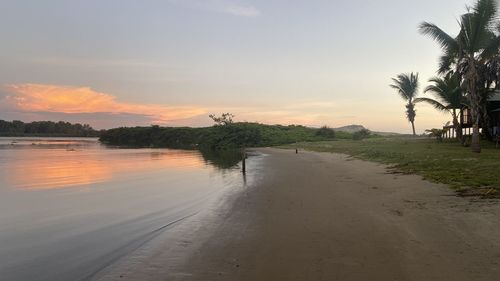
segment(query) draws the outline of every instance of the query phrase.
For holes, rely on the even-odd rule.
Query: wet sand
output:
[[[99,280],[341,280],[496,280],[500,274],[500,202],[496,200],[483,200],[456,197],[447,186],[427,182],[414,175],[389,174],[385,166],[353,159],[337,154],[302,152],[298,154],[291,150],[261,149],[267,156],[256,167],[248,166],[249,172],[256,179],[242,189],[235,191],[213,207],[209,215],[199,215],[153,242],[134,255],[109,269]]]

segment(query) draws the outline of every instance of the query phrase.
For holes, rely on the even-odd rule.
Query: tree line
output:
[[[268,125],[256,123],[244,122],[234,123],[228,119],[222,119],[220,120],[214,120],[216,124],[210,127],[197,128],[185,127],[162,127],[154,125],[147,127],[126,127],[110,129],[103,132],[100,137],[100,141],[109,145],[136,147],[157,147],[180,148],[195,148],[213,150],[218,150],[235,149],[245,147],[256,147],[271,146],[294,143],[301,141],[312,141],[331,140],[337,137],[337,132],[329,128],[324,127],[320,129],[313,128],[297,125],[284,126],[280,125]],[[340,137],[345,137],[341,133]]]
[[[425,93],[431,93],[435,98],[417,97],[419,86],[418,73],[403,73],[394,78],[391,85],[406,102],[406,115],[412,127],[413,134],[415,135],[415,122],[416,114],[415,105],[420,102],[426,102],[441,111],[449,112],[453,119],[453,125],[456,131],[457,138],[462,139],[462,129],[458,120],[458,115],[461,109],[465,107],[469,108],[472,125],[472,135],[471,146],[472,152],[481,152],[480,139],[480,125],[483,125],[483,132],[486,136],[490,127],[487,106],[488,99],[500,88],[500,21],[498,17],[498,0],[477,0],[474,5],[466,8],[466,12],[458,18],[459,30],[458,34],[454,36],[450,35],[433,23],[425,22],[421,23],[419,27],[420,33],[433,39],[439,44],[442,50],[442,54],[439,59],[439,67],[437,71],[438,76],[430,79],[431,85],[425,88]]]
[[[58,121],[60,122],[44,121],[38,121],[27,123],[18,120],[10,121],[0,120],[0,136],[51,136],[74,137],[97,137],[100,135],[100,131],[95,130],[89,124],[78,124],[80,123],[73,124],[68,122]]]

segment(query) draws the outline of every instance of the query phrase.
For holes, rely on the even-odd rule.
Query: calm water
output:
[[[237,166],[227,169],[238,163],[238,158],[222,161],[213,155],[203,155],[199,152],[162,149],[120,149],[106,148],[93,139],[28,139],[0,138],[0,280],[86,280],[101,269],[127,254],[162,231],[166,231],[184,218],[203,210],[207,202],[229,189],[243,185],[242,176]]]

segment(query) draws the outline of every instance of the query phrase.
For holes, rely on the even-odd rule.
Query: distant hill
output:
[[[349,125],[337,128],[334,128],[334,130],[340,132],[353,133],[359,131],[363,129],[367,129],[364,126],[360,125],[356,125],[352,124],[354,125]],[[382,132],[372,131],[373,134],[376,134],[382,136],[393,136],[400,135],[399,133],[389,132]]]
[[[359,131],[363,129],[365,129],[365,127],[361,125],[346,125],[348,126],[337,127],[339,128],[334,128],[335,131],[345,132],[349,133],[353,133]]]

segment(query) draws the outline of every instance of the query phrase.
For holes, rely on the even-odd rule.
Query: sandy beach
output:
[[[258,166],[247,165],[254,180],[213,205],[209,214],[196,216],[153,241],[95,278],[101,280],[354,280],[497,280],[500,275],[500,206],[499,201],[457,197],[448,187],[423,180],[418,176],[389,173],[386,166],[353,159],[341,154],[319,153],[273,149],[258,149],[265,154]]]

